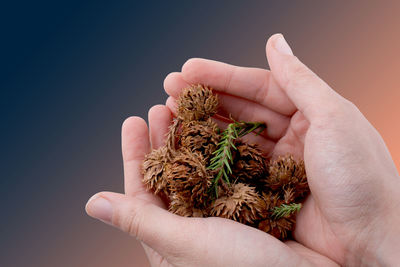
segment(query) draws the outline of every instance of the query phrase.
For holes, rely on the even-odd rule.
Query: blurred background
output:
[[[152,105],[163,103],[167,99],[162,87],[164,77],[170,72],[180,70],[182,64],[190,57],[204,57],[244,66],[267,67],[264,48],[267,38],[274,33],[283,33],[297,56],[341,94],[355,103],[383,136],[398,167],[400,166],[400,103],[400,1],[258,1],[224,1],[183,1],[173,4],[168,1],[137,4],[132,1],[68,1],[12,1],[2,4],[0,10],[1,167],[0,194],[2,207],[0,227],[0,266],[148,266],[143,250],[136,240],[87,216],[83,209],[90,195],[102,190],[123,191],[122,162],[120,148],[120,127],[126,116],[137,115],[147,118],[147,111]]]

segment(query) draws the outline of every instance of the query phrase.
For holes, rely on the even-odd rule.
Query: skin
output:
[[[276,34],[269,39],[266,46],[267,57],[271,70],[239,67],[204,59],[190,59],[183,66],[181,72],[171,73],[165,78],[164,87],[169,96],[166,105],[153,106],[149,112],[149,130],[144,120],[137,117],[128,118],[122,126],[122,147],[125,176],[125,194],[101,192],[91,198],[86,207],[88,214],[127,232],[142,242],[152,266],[334,266],[338,265],[353,266],[398,265],[400,261],[396,252],[400,244],[399,212],[400,202],[400,177],[381,136],[353,104],[339,95],[295,57],[281,34]],[[220,95],[221,109],[217,121],[222,127],[226,124],[223,118],[230,114],[238,120],[267,122],[268,127],[261,136],[248,136],[249,142],[256,142],[272,157],[288,153],[304,159],[311,192],[298,216],[294,236],[295,240],[284,243],[259,230],[223,218],[184,218],[167,212],[163,201],[146,190],[142,183],[140,167],[145,154],[151,149],[161,146],[175,110],[175,100],[183,87],[198,83],[208,85],[214,88]]]

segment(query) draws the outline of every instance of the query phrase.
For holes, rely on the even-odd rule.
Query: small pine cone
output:
[[[198,85],[193,85],[189,87],[184,89],[183,90],[178,100],[178,118],[184,121],[201,120],[206,120],[212,116],[217,112],[218,102],[217,96],[212,93],[212,89],[206,86]]]
[[[210,158],[217,147],[219,140],[218,127],[216,123],[209,118],[207,121],[196,121],[184,122],[182,125],[181,134],[179,142],[180,146],[186,148],[192,152],[196,152],[200,153],[204,156],[206,161]]]
[[[267,181],[267,185],[273,190],[275,191],[280,189],[285,185],[289,184],[291,182],[295,169],[296,162],[294,160],[292,156],[280,156],[275,160],[271,160],[270,164],[269,165],[269,177]]]
[[[256,192],[254,187],[251,187],[242,183],[232,185],[232,192],[215,200],[211,206],[210,215],[230,219],[246,224],[252,224],[259,219],[263,217],[259,214],[262,214],[265,212],[265,206],[263,201]]]
[[[168,181],[168,188],[170,193],[177,195],[186,202],[193,203],[195,207],[201,207],[205,205],[209,198],[209,194],[208,190],[212,183],[213,176],[207,171],[205,161],[202,155],[197,153],[193,153],[185,149],[180,149],[175,155],[171,163],[166,169],[165,174]]]
[[[241,182],[247,183],[253,186],[258,186],[260,179],[267,175],[267,168],[266,164],[265,159],[262,152],[256,144],[250,144],[244,143],[240,141],[236,141],[235,144],[237,150],[235,150],[234,156],[233,177],[237,178]]]
[[[143,182],[149,190],[154,190],[155,194],[159,193],[161,191],[166,192],[167,186],[167,181],[165,175],[164,170],[166,163],[166,159],[167,151],[166,147],[161,147],[161,148],[154,150],[150,153],[146,155],[142,165]]]
[[[302,197],[309,191],[306,174],[305,170],[304,161],[296,162],[292,156],[287,155],[285,156],[280,156],[275,160],[271,160],[269,167],[269,176],[266,182],[267,188],[268,188],[274,191],[283,190],[290,187],[294,189],[293,190],[294,198]]]
[[[265,204],[266,209],[265,216],[258,224],[258,228],[263,231],[268,233],[281,240],[286,239],[290,233],[294,230],[295,224],[295,214],[291,214],[290,216],[276,219],[272,216],[273,209],[280,206],[287,201],[280,199],[278,192],[274,194],[272,192],[266,193],[262,192],[262,198]]]
[[[170,200],[169,211],[175,214],[186,217],[207,217],[207,213],[205,208],[202,209],[194,207],[193,203],[190,201],[186,201],[188,200],[183,198],[178,194],[173,194],[171,195],[170,196]]]

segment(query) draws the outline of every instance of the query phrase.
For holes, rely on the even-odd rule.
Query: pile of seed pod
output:
[[[232,151],[229,161],[229,176],[220,177],[218,173],[221,169],[210,167],[221,143],[223,136],[224,130],[220,129],[212,117],[218,112],[218,97],[211,88],[200,85],[194,85],[183,89],[177,102],[177,115],[170,127],[164,146],[150,152],[146,157],[143,163],[143,181],[149,190],[167,200],[169,211],[182,216],[193,217],[208,217],[215,216],[234,220],[257,228],[283,240],[289,237],[294,228],[296,212],[300,209],[302,203],[309,190],[303,161],[295,161],[291,155],[281,156],[273,160],[266,157],[256,144],[247,144],[240,138],[235,138],[232,142]]]

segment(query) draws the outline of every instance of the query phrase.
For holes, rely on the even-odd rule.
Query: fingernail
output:
[[[289,55],[293,55],[293,53],[282,34],[278,34],[274,41],[274,46],[277,51],[283,54]]]
[[[106,199],[100,196],[95,196],[89,199],[89,200],[86,206],[86,210],[89,215],[93,217],[108,223],[111,223],[112,218],[113,208],[110,202]]]

